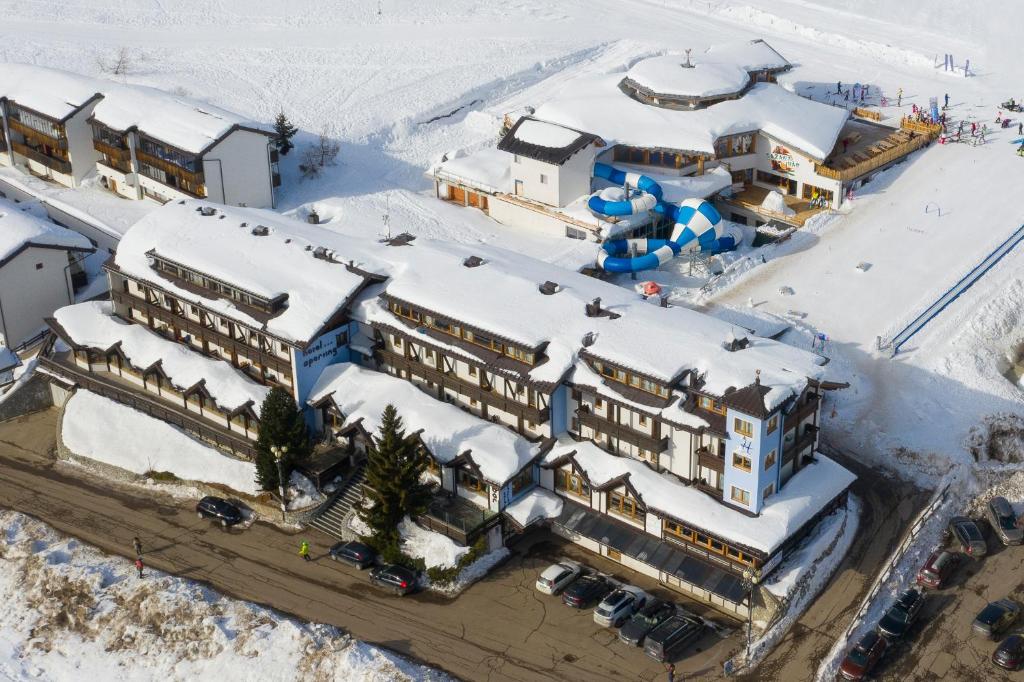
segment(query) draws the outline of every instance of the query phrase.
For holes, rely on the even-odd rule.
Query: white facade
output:
[[[264,134],[237,128],[206,151],[202,157],[207,196],[211,200],[230,205],[270,208],[274,207],[274,177],[276,173],[276,164],[271,161],[271,138]]]
[[[15,347],[45,328],[44,318],[50,316],[56,309],[74,302],[74,297],[69,264],[69,252],[64,249],[29,246],[0,266],[0,346]]]
[[[513,155],[511,167],[512,194],[553,207],[563,207],[582,196],[590,193],[592,168],[595,154],[591,145],[573,155],[561,165],[554,164],[519,155]]]

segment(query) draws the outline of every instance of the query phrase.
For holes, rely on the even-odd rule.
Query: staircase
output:
[[[351,510],[362,498],[362,486],[365,479],[365,471],[361,465],[355,472],[331,498],[321,508],[310,522],[310,526],[318,529],[340,540],[352,538],[353,533],[347,528],[346,521]]]

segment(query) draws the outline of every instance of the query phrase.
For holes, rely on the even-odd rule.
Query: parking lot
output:
[[[1005,547],[988,531],[988,556],[978,560],[964,558],[954,573],[948,586],[940,590],[929,590],[917,622],[908,637],[888,650],[876,670],[878,679],[895,681],[970,680],[1024,680],[1024,672],[1007,672],[991,663],[991,656],[1000,641],[1009,634],[1024,632],[1024,622],[1019,622],[995,641],[990,641],[972,633],[972,621],[989,602],[1008,597],[1018,602],[1024,602],[1021,566],[1024,555],[1024,546]]]

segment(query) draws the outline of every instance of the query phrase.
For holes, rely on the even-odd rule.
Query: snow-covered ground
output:
[[[137,578],[134,567],[125,559],[111,557],[76,540],[64,538],[43,523],[19,513],[0,510],[0,598],[6,606],[0,612],[0,680],[48,680],[119,679],[145,681],[216,679],[231,680],[286,680],[303,679],[378,682],[398,680],[448,680],[446,675],[353,639],[334,627],[291,619],[267,608],[227,598],[203,585],[148,569],[144,578]]]

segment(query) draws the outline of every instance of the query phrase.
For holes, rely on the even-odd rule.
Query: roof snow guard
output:
[[[528,116],[524,116],[514,125],[498,144],[499,150],[559,166],[563,164],[576,153],[600,139],[597,135],[583,132]]]

